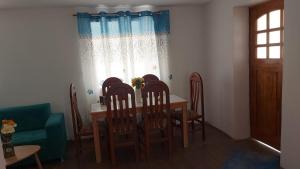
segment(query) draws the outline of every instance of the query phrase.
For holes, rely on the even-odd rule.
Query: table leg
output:
[[[37,153],[35,153],[34,156],[39,169],[43,169],[42,165],[40,161]]]
[[[187,116],[187,103],[183,103],[182,106],[182,126],[183,140],[183,144],[185,148],[187,148],[189,143],[188,138],[189,134],[188,133]]]
[[[100,132],[98,124],[97,119],[96,117],[92,117],[93,132],[94,142],[95,152],[96,158],[96,162],[99,163],[101,162],[101,153],[100,138]]]

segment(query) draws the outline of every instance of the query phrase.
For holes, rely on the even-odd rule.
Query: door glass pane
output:
[[[265,39],[267,38],[266,35],[268,34],[264,33],[261,33],[257,34],[257,43],[258,45],[265,44],[266,44],[267,40]]]
[[[281,52],[280,47],[281,46],[273,46],[269,47],[269,58],[274,59],[280,59]]]
[[[260,59],[266,59],[266,47],[258,47],[257,50],[257,58]]]
[[[280,14],[280,10],[276,10],[269,13],[270,20],[269,21],[269,28],[279,28],[280,26],[280,19],[281,21]]]
[[[267,15],[266,14],[264,15],[259,18],[258,17],[257,24],[257,31],[266,30],[267,26]]]
[[[273,31],[269,33],[269,43],[280,43],[280,31]]]

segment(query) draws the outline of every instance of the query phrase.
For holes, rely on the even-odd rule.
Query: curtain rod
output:
[[[117,16],[121,14],[117,13],[106,13],[106,15],[111,16]],[[97,13],[90,13],[90,15],[95,16],[101,16],[101,14]],[[139,15],[140,12],[130,12],[132,16],[133,15]],[[161,14],[160,10],[159,12],[151,12],[157,14]],[[77,16],[77,14],[73,14],[73,16]]]

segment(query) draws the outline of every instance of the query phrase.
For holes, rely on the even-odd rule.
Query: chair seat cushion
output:
[[[13,136],[12,141],[14,145],[24,145],[35,144],[40,145],[46,142],[47,140],[47,135],[46,130],[42,129],[38,130],[26,131],[19,132],[16,132]]]

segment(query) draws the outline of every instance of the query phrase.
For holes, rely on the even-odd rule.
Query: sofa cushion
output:
[[[26,131],[19,132],[16,132],[13,136],[12,141],[14,145],[42,145],[46,143],[47,139],[47,137],[46,130],[42,129],[38,130]]]
[[[23,106],[6,108],[1,108],[0,111],[0,120],[7,119],[11,119],[15,121],[18,125],[16,128],[16,132],[31,130],[43,129],[48,118],[51,112],[50,106],[49,102],[44,104],[40,104],[27,106]]]

